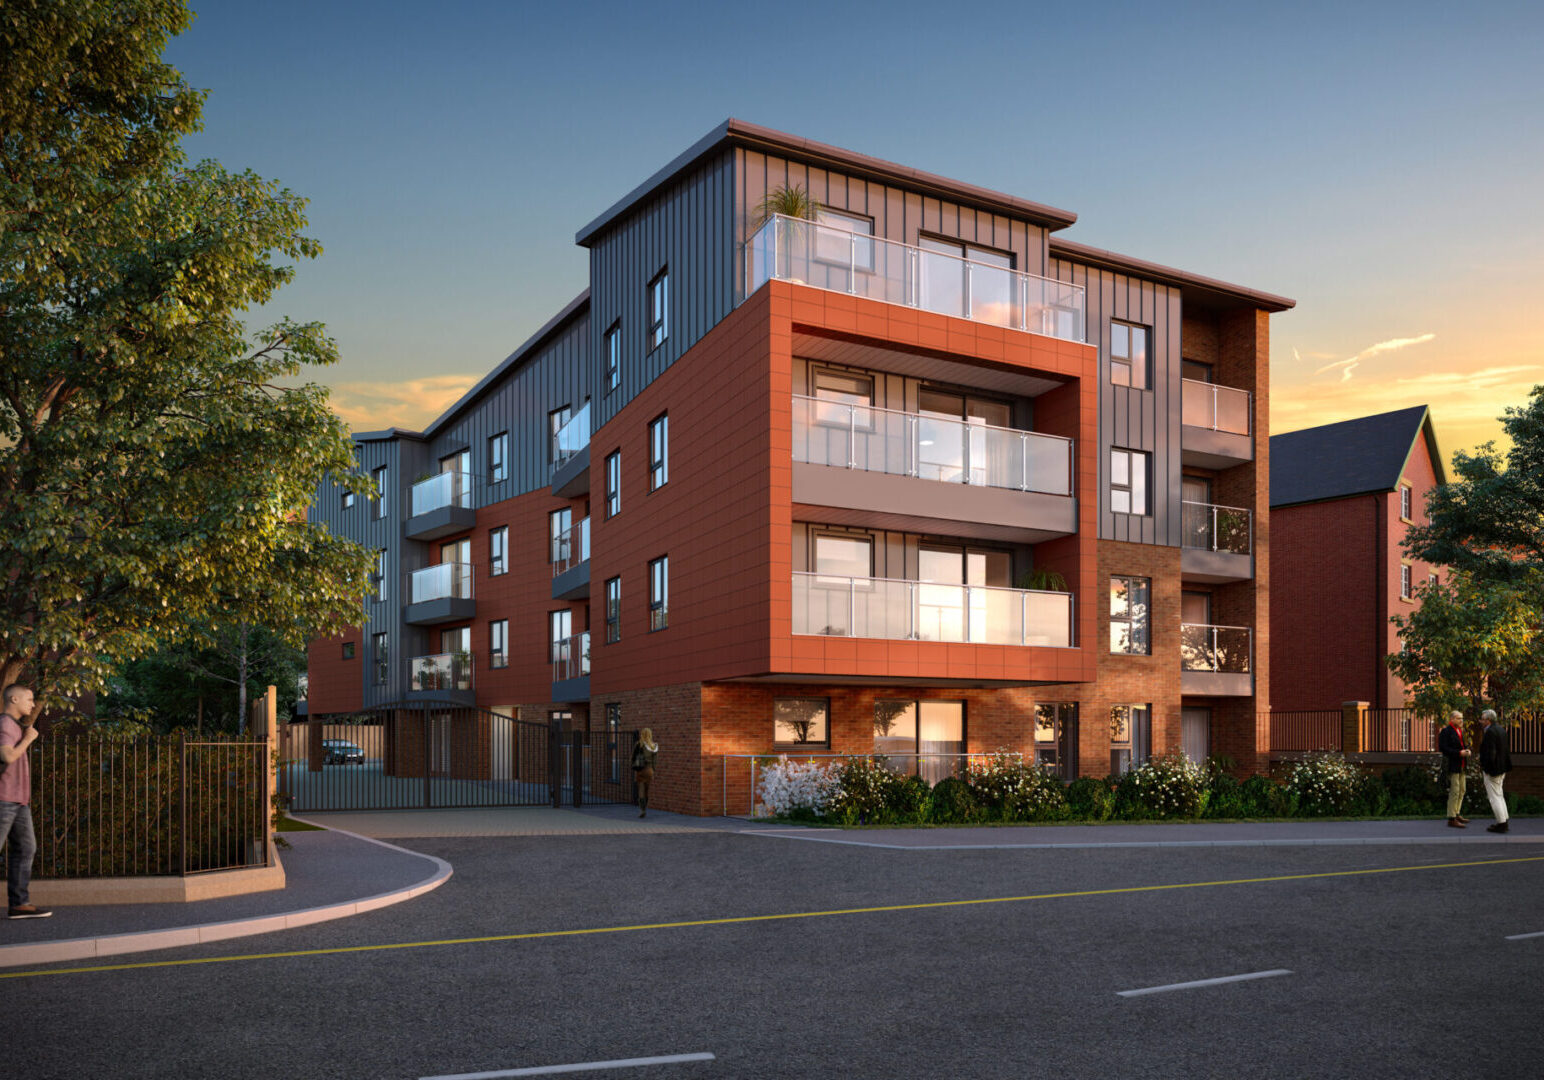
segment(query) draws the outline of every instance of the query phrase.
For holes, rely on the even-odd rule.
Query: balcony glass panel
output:
[[[473,687],[474,656],[469,652],[457,652],[416,657],[409,659],[409,689],[416,692],[429,691],[470,691]]]
[[[462,470],[439,473],[413,484],[410,490],[410,515],[414,517],[450,506],[468,508],[472,507],[473,475]]]
[[[409,604],[415,604],[444,599],[473,599],[473,565],[466,563],[442,563],[416,571],[409,575]]]
[[[1249,391],[1185,378],[1182,382],[1182,424],[1235,434],[1250,435],[1250,408],[1251,396]]]
[[[552,646],[553,662],[553,682],[589,676],[590,672],[590,633],[588,631],[554,642]]]
[[[558,536],[554,542],[553,577],[581,564],[590,558],[590,518],[586,517]]]
[[[553,436],[553,450],[552,454],[554,467],[561,465],[577,454],[590,443],[590,403],[586,402]]]
[[[1235,627],[1200,624],[1182,624],[1181,651],[1182,670],[1246,674],[1251,671],[1252,629],[1245,627]]]
[[[1029,646],[1071,647],[1073,599],[1068,593],[932,583],[890,579],[842,577],[828,574],[794,573],[791,610],[794,634]]]
[[[1247,555],[1252,552],[1252,513],[1247,509],[1197,502],[1185,501],[1182,507],[1183,546],[1187,548]]]
[[[761,225],[745,244],[747,296],[772,278],[1078,342],[1085,341],[1085,296],[1082,287],[935,250],[851,233],[834,225],[775,215]]]
[[[1058,495],[1072,494],[1073,439],[1044,434],[794,395],[792,402],[793,457],[796,461],[928,479]]]

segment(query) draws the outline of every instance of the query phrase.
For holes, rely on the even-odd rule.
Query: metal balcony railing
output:
[[[745,244],[747,296],[773,278],[1077,342],[1086,341],[1085,292],[1080,286],[850,231],[804,219],[773,215],[752,234]]]
[[[1233,434],[1249,435],[1251,431],[1251,396],[1248,391],[1197,380],[1182,379],[1182,424]]]
[[[1190,671],[1246,674],[1252,671],[1252,628],[1205,624],[1181,624],[1181,648],[1182,670]]]
[[[453,471],[440,473],[415,483],[409,489],[410,516],[416,517],[449,506],[472,508],[475,475],[465,472]]]
[[[1252,512],[1247,509],[1188,501],[1182,503],[1182,546],[1187,548],[1247,555],[1252,553]]]
[[[934,583],[892,579],[842,577],[826,574],[795,572],[792,584],[792,621],[794,634],[1028,646],[1072,647],[1074,598],[1070,593]]]
[[[585,517],[553,540],[551,553],[552,559],[552,574],[556,577],[588,560],[590,556],[590,517]]]
[[[474,655],[469,652],[454,652],[415,657],[408,659],[409,690],[414,692],[435,691],[469,691],[473,689]]]
[[[588,676],[590,672],[590,633],[587,631],[552,643],[552,656],[553,670],[552,681],[556,682]]]
[[[796,461],[941,481],[1057,495],[1073,494],[1074,441],[1065,437],[794,395],[792,401],[793,456]]]
[[[554,469],[559,467],[589,445],[591,435],[590,426],[590,403],[586,402],[553,436],[552,457]]]
[[[441,563],[412,572],[408,577],[409,604],[415,604],[444,599],[473,599],[473,565],[468,563]]]

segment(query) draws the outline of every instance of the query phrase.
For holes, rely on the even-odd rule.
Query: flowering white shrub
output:
[[[1299,813],[1323,815],[1347,813],[1351,810],[1364,784],[1361,770],[1337,751],[1308,753],[1292,766],[1286,782],[1287,791],[1296,798]]]
[[[1208,793],[1208,777],[1205,769],[1182,753],[1175,753],[1149,759],[1123,776],[1117,794],[1118,809],[1132,816],[1175,817],[1198,817],[1205,810]]]
[[[1021,755],[1005,749],[998,749],[983,762],[972,762],[968,769],[969,784],[980,803],[995,815],[1005,820],[1041,820],[1059,815],[1066,804],[1065,787],[1055,775],[1034,763],[1024,763]]]
[[[786,755],[781,755],[776,763],[767,766],[762,773],[758,795],[771,815],[786,816],[797,810],[808,810],[819,816],[824,814],[828,805],[841,789],[838,771],[825,763],[790,761]]]

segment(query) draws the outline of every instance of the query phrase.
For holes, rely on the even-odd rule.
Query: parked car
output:
[[[344,740],[330,740],[323,740],[324,756],[324,764],[357,762],[362,763],[366,760],[362,748],[351,742]]]

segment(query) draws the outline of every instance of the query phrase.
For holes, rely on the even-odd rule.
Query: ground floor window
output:
[[[879,700],[874,704],[874,753],[887,755],[891,769],[915,772],[932,784],[964,767],[965,739],[965,702],[955,701]]]
[[[1072,702],[1040,703],[1035,706],[1035,763],[1068,781],[1077,777],[1077,740],[1078,704]]]
[[[829,746],[829,698],[777,698],[774,702],[774,743],[779,746]]]
[[[1150,755],[1150,726],[1151,706],[1143,704],[1112,705],[1110,731],[1110,774],[1118,776],[1145,762]]]

